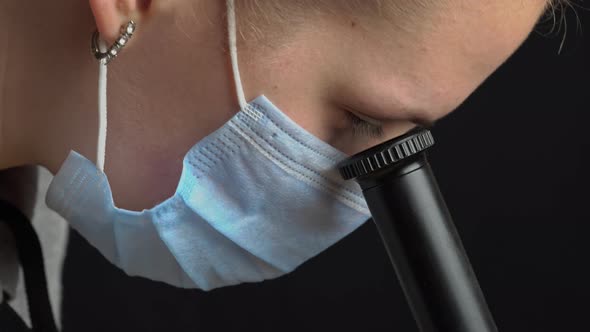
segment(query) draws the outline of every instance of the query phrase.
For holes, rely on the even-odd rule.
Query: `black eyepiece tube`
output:
[[[420,331],[425,332],[491,332],[497,329],[457,232],[424,152],[435,143],[428,129],[417,128],[404,135],[364,151],[343,161],[339,166],[341,175],[346,179],[355,178],[360,185],[375,223],[388,253]]]

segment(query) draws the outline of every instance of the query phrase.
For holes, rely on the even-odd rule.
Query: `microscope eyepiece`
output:
[[[346,159],[337,166],[343,179],[347,180],[372,174],[374,172],[391,167],[408,158],[421,153],[434,145],[434,138],[429,130],[421,127],[416,127],[403,135],[392,139],[354,155]]]
[[[497,328],[463,247],[459,236],[430,167],[425,151],[434,145],[434,140],[429,130],[417,127],[403,135],[380,144],[350,157],[338,164],[340,174],[345,180],[354,179],[360,186],[374,221],[385,246],[414,316],[421,332],[497,332]]]

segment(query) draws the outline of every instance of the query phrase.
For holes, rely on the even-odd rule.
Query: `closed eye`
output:
[[[353,113],[347,110],[346,115],[350,122],[351,127],[353,136],[358,137],[362,137],[378,139],[383,137],[384,133],[383,126],[381,125],[370,123],[362,119]]]

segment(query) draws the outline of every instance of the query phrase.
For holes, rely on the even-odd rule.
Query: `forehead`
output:
[[[347,63],[355,63],[364,70],[356,70],[359,79],[365,82],[362,95],[370,95],[375,103],[370,109],[406,109],[410,111],[430,112],[426,117],[433,120],[441,117],[454,109],[515,51],[533,29],[548,3],[544,0],[497,0],[491,1],[469,0],[445,0],[432,7],[424,8],[422,16],[406,17],[400,20],[380,21],[362,20],[350,34],[356,43],[346,53],[353,56]]]

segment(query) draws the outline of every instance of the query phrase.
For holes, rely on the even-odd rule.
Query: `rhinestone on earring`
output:
[[[135,31],[136,27],[136,23],[132,20],[125,25],[121,27],[121,35],[117,39],[113,45],[105,52],[101,52],[99,45],[99,38],[100,38],[98,30],[95,30],[92,36],[91,50],[96,59],[100,61],[104,60],[104,64],[106,65],[116,57],[122,50],[132,36]]]

